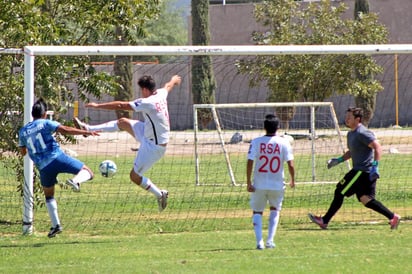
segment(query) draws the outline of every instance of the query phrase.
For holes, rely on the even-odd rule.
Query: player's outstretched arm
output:
[[[346,151],[342,156],[336,158],[332,158],[327,161],[327,168],[329,169],[351,158],[351,154],[350,151]]]
[[[90,131],[79,129],[72,127],[61,125],[57,128],[56,132],[58,132],[65,135],[87,135],[98,136],[100,135],[98,131]]]
[[[113,110],[133,110],[128,101],[112,101],[112,102],[100,103],[91,102],[86,104],[85,107],[98,109]]]
[[[178,75],[174,75],[171,79],[170,81],[165,84],[164,88],[169,92],[173,89],[174,86],[179,85],[180,85],[181,81],[181,77]]]

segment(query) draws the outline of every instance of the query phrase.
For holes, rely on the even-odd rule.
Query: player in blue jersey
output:
[[[284,167],[284,163],[287,163],[290,180],[289,186],[293,188],[295,185],[295,179],[294,156],[290,142],[285,138],[276,135],[279,124],[279,119],[274,115],[270,114],[265,116],[264,125],[266,134],[252,140],[248,153],[247,168],[246,172],[247,182],[247,191],[251,192],[250,205],[253,212],[252,218],[257,246],[257,249],[261,250],[265,248],[275,248],[274,239],[279,221],[285,189]],[[269,214],[268,233],[266,244],[264,245],[262,233],[262,219],[263,211],[268,203],[270,208]]]
[[[57,175],[60,173],[66,173],[75,174],[74,178],[67,180],[66,184],[72,187],[73,191],[80,192],[80,184],[93,178],[93,172],[82,162],[65,154],[56,141],[53,135],[54,132],[71,135],[94,135],[99,136],[98,132],[92,132],[62,125],[58,122],[46,119],[47,111],[47,105],[43,99],[38,99],[32,107],[32,114],[33,120],[20,129],[19,134],[19,146],[24,157],[27,153],[40,173],[40,180],[46,200],[46,206],[53,226],[48,234],[49,239],[57,234],[62,232],[62,227],[59,218],[57,208],[57,203],[54,197],[55,189],[54,185],[57,183]]]
[[[85,105],[90,108],[109,110],[125,110],[143,113],[144,121],[134,120],[126,118],[122,118],[97,125],[89,125],[82,122],[75,116],[74,120],[76,127],[92,131],[101,131],[110,132],[122,130],[126,131],[137,140],[140,144],[137,154],[135,158],[134,165],[130,173],[130,178],[134,183],[147,191],[151,192],[157,199],[159,211],[163,211],[167,207],[168,191],[159,189],[150,179],[144,175],[154,164],[162,158],[165,153],[167,145],[169,141],[170,127],[167,98],[169,94],[175,86],[181,84],[181,77],[177,75],[172,76],[170,80],[161,88],[156,89],[156,84],[153,78],[148,75],[141,76],[137,83],[141,90],[142,97],[132,101],[115,101],[104,103],[97,103],[91,102]]]
[[[369,208],[383,215],[389,220],[390,228],[395,229],[398,227],[401,217],[388,209],[382,203],[375,199],[376,187],[376,183],[379,176],[378,165],[381,158],[382,150],[381,146],[376,138],[375,134],[368,129],[362,124],[363,110],[359,108],[350,107],[347,111],[345,121],[350,130],[347,135],[347,145],[349,150],[339,157],[330,159],[327,164],[328,169],[337,165],[351,158],[353,166],[351,170],[342,178],[336,186],[333,200],[326,214],[322,216],[316,216],[310,213],[308,215],[311,221],[317,224],[322,229],[327,229],[329,222],[338,211],[342,205],[345,197],[349,197],[356,194],[358,201],[362,203],[365,207]]]

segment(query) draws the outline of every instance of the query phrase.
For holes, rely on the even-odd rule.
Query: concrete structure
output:
[[[183,84],[169,95],[169,107],[172,129],[176,130],[189,129],[193,127],[190,73],[190,58],[180,58],[171,64],[148,65],[134,65],[133,85],[136,91],[136,97],[140,96],[136,84],[137,78],[144,74],[152,74],[161,87],[173,74],[180,74],[183,78]],[[263,27],[257,24],[253,16],[254,4],[235,4],[231,5],[210,5],[210,19],[211,45],[252,45],[251,33],[256,30],[263,31]],[[247,76],[237,74],[233,57],[213,57],[214,71],[217,83],[216,98],[217,103],[265,102],[268,91],[263,82],[251,89]],[[412,16],[412,0],[374,0],[370,2],[370,11],[378,13],[380,20],[389,29],[389,43],[412,43],[412,30],[411,26]],[[395,110],[395,93],[394,56],[379,55],[376,60],[385,67],[385,73],[379,77],[385,89],[378,94],[376,111],[370,125],[384,127],[394,125],[396,121]],[[410,91],[412,84],[412,68],[409,64],[412,60],[412,56],[399,56],[398,62],[399,70],[399,125],[404,126],[412,124],[412,115],[409,111],[412,100],[412,95]],[[80,117],[89,116],[92,123],[98,123],[117,118],[112,112],[100,111],[96,112],[88,111],[80,105]],[[352,96],[337,96],[329,99],[334,103],[339,119],[343,119],[346,108],[354,103]],[[343,0],[334,3],[344,2],[349,8],[345,15],[348,19],[353,17],[354,0]],[[111,70],[111,66],[104,69]]]
[[[254,4],[238,4],[236,5],[214,5],[210,6],[210,19],[211,41],[211,45],[244,45],[253,44],[251,40],[251,33],[254,31],[264,31],[265,29],[255,21],[253,14]],[[412,28],[410,27],[412,22],[412,1],[408,0],[394,0],[392,1],[380,0],[369,1],[370,5],[370,12],[376,12],[379,16],[379,20],[388,28],[389,34],[389,43],[412,43]],[[375,115],[371,122],[370,126],[389,126],[395,124],[395,79],[394,56],[377,56],[377,60],[385,69],[384,75],[379,76],[384,87],[384,90],[378,94]],[[400,125],[412,124],[412,116],[409,112],[409,107],[412,103],[412,95],[410,91],[412,84],[412,68],[408,65],[412,60],[412,56],[398,56],[399,86],[399,116],[398,120]],[[350,105],[355,105],[352,96],[337,96],[329,99],[333,101],[339,117],[343,117],[346,108]],[[345,18],[353,19],[355,0],[344,0],[342,1],[335,1],[335,5],[343,2],[349,7],[345,14]],[[258,97],[256,101],[266,100],[264,98]],[[260,90],[261,95],[265,96],[264,91]],[[301,3],[304,5],[308,3]]]
[[[242,45],[253,44],[250,40],[251,33],[255,30],[262,30],[263,28],[257,24],[253,16],[254,4],[234,4],[232,5],[210,5],[210,18],[211,44],[220,45]],[[369,0],[370,12],[378,13],[380,21],[389,29],[389,43],[412,43],[412,28],[410,27],[412,22],[412,1],[408,0],[394,0],[390,1],[384,0]],[[348,10],[346,14],[346,18],[353,18],[355,0],[343,0],[341,1],[335,1],[335,4],[343,3],[348,6]],[[301,3],[304,5],[307,3]]]

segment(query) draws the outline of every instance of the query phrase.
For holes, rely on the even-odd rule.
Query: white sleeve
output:
[[[130,101],[129,103],[132,108],[135,112],[141,111],[145,109],[144,107],[143,100],[144,99],[140,98],[133,101]]]
[[[255,140],[252,140],[249,147],[248,154],[248,160],[255,160],[256,154],[256,150],[255,148],[256,144]]]

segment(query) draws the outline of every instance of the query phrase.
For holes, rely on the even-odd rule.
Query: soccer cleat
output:
[[[51,228],[49,234],[48,232],[48,237],[51,238],[55,237],[57,235],[55,234],[60,234],[63,230],[61,226],[60,225],[56,225],[56,226]]]
[[[161,212],[167,207],[168,191],[164,190],[161,190],[161,192],[162,196],[158,198],[158,202],[159,212]]]
[[[74,183],[72,179],[68,179],[66,182],[67,185],[71,187],[72,187],[73,192],[80,192],[80,184],[78,183]]]
[[[322,217],[320,216],[316,216],[310,213],[308,213],[308,216],[309,218],[312,222],[317,224],[322,229],[327,229],[328,224],[325,224],[323,221]]]
[[[88,130],[85,123],[81,122],[77,117],[73,117],[73,122],[76,128],[79,129],[84,130]],[[84,137],[88,137],[88,135],[83,135]]]
[[[267,248],[271,249],[275,248],[276,244],[275,246],[275,243],[271,242],[267,242],[265,246]]]
[[[398,226],[400,222],[401,216],[397,215],[399,214],[394,214],[394,216],[390,221],[390,227],[392,230],[397,229]]]
[[[257,245],[256,249],[258,250],[262,250],[266,248],[265,247],[263,243],[263,241],[260,241]]]

